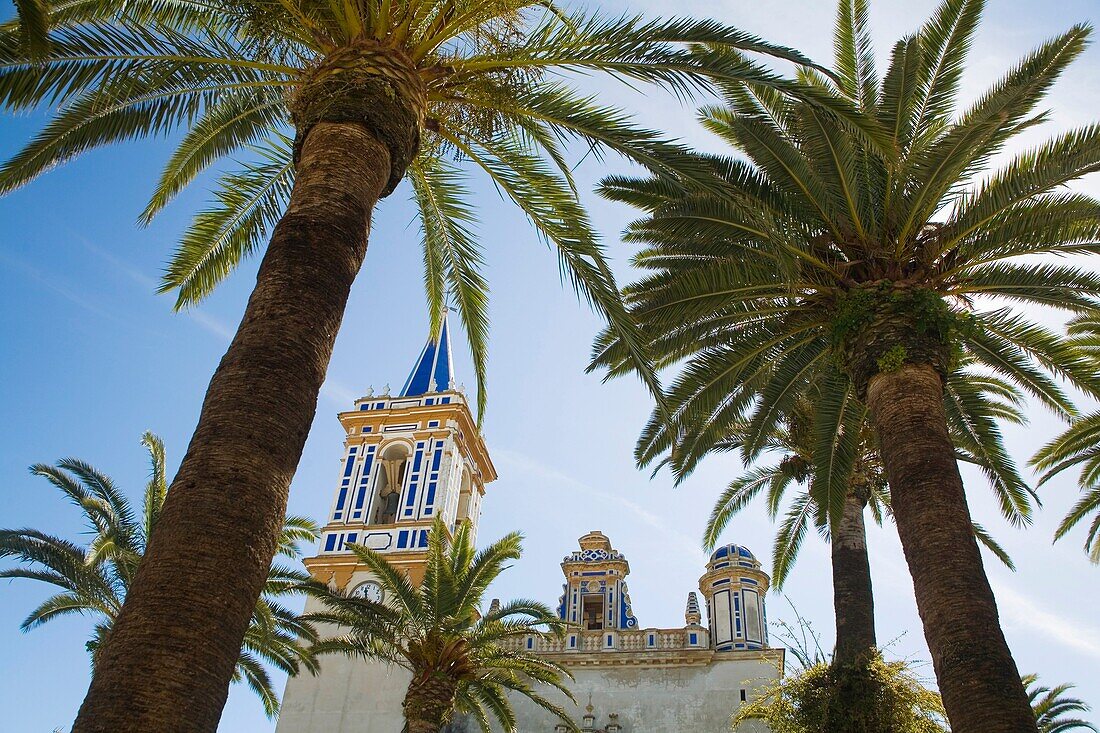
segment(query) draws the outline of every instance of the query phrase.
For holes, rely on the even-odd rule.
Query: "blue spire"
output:
[[[401,392],[402,397],[416,396],[435,391],[443,391],[449,389],[452,378],[452,360],[447,315],[445,310],[438,338],[430,337],[409,376]]]

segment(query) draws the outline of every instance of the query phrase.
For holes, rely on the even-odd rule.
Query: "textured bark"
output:
[[[953,733],[1035,733],[1038,729],[1015,664],[1000,627],[995,600],[983,568],[949,434],[942,399],[942,382],[930,365],[911,365],[873,377],[868,388],[868,403],[891,489],[892,509],[914,585],[916,600],[943,700]]]
[[[833,665],[850,665],[867,659],[877,646],[874,621],[874,603],[867,549],[864,510],[867,501],[858,490],[851,490],[847,496],[841,521],[832,534],[831,541],[834,605],[836,624],[836,647],[833,659]]]
[[[403,702],[403,710],[410,733],[438,733],[443,727],[445,721],[453,708],[456,688],[454,683],[434,675],[414,677],[410,684]]]
[[[81,733],[214,732],[217,727],[241,644],[272,559],[285,512],[289,485],[301,456],[351,286],[365,255],[371,211],[390,175],[389,152],[360,125],[322,123],[315,126],[303,146],[289,207],[274,231],[239,329],[210,382],[195,432],[171,489],[125,604],[106,645],[72,732]]]

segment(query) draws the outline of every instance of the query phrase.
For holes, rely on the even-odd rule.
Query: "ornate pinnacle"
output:
[[[701,613],[696,594],[695,592],[689,592],[685,612],[685,618],[687,626],[698,626],[701,622]]]

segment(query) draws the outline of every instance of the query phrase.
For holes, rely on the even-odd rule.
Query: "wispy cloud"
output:
[[[228,324],[222,320],[200,310],[191,309],[182,312],[202,328],[212,334],[218,337],[228,343],[232,339],[234,332]]]
[[[320,393],[322,397],[335,404],[343,410],[351,409],[354,402],[359,396],[351,388],[330,377],[323,383]]]
[[[128,263],[107,250],[95,244],[84,237],[74,233],[74,238],[78,241],[91,253],[109,264],[115,271],[131,280],[144,291],[153,292],[158,285],[158,281]],[[217,317],[196,308],[189,308],[179,313],[196,323],[201,328],[227,343],[231,341],[234,334],[231,324]],[[343,409],[349,409],[358,396],[352,389],[330,377],[326,380],[321,389],[320,396]]]
[[[86,298],[75,289],[67,286],[60,278],[54,275],[47,275],[41,270],[26,261],[0,249],[0,261],[10,269],[21,274],[25,278],[34,282],[45,289],[58,295],[85,310],[101,317],[120,323],[126,323],[126,320],[102,307],[98,304]]]
[[[124,275],[142,287],[142,289],[151,292],[157,287],[157,280],[139,270],[126,261],[118,257],[109,251],[97,245],[83,236],[75,232],[71,232],[74,239],[79,242],[92,254],[109,264],[114,271]]]
[[[544,482],[553,484],[558,488],[577,493],[587,499],[594,499],[630,512],[642,522],[652,528],[701,564],[705,564],[707,557],[700,548],[697,540],[681,532],[671,529],[666,520],[650,511],[640,504],[624,497],[601,490],[548,466],[525,454],[496,447],[493,452],[494,461],[503,467],[508,466],[518,474],[535,477]]]
[[[991,580],[1001,617],[1006,627],[1026,628],[1029,632],[1043,636],[1050,640],[1095,658],[1100,658],[1100,629],[1053,612],[1041,606],[1030,597],[1019,592],[1002,581]]]
[[[111,266],[113,271],[128,278],[145,293],[153,293],[159,285],[158,281],[107,250],[97,245],[84,237],[74,233],[74,238],[78,241],[91,253]],[[179,313],[194,322],[203,329],[227,343],[232,339],[234,331],[230,324],[210,314],[196,308],[188,308]]]

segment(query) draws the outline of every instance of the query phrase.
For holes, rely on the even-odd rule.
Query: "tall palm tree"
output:
[[[888,68],[880,80],[869,41],[866,1],[843,0],[836,35],[836,81],[805,70],[798,82],[851,101],[878,130],[858,135],[818,109],[752,84],[728,85],[723,106],[703,109],[702,122],[748,159],[709,158],[714,172],[705,192],[689,180],[607,180],[601,189],[609,197],[639,206],[650,215],[628,228],[627,239],[647,244],[635,264],[654,273],[628,289],[631,309],[662,354],[694,356],[687,367],[720,375],[682,404],[701,420],[721,421],[745,409],[738,399],[754,399],[747,432],[750,455],[802,391],[806,378],[833,362],[846,374],[816,402],[815,438],[842,447],[817,454],[851,458],[851,430],[843,431],[857,401],[866,404],[891,490],[893,511],[946,710],[955,733],[1015,733],[1036,727],[1003,632],[975,538],[945,412],[944,380],[961,356],[1013,382],[1064,419],[1076,410],[1053,377],[1066,378],[1093,395],[1100,393],[1100,380],[1090,363],[1055,333],[1024,316],[1014,305],[1048,306],[1077,314],[1096,309],[1100,275],[1089,269],[1034,258],[1100,252],[1100,201],[1064,186],[1100,168],[1100,125],[1066,132],[987,175],[984,167],[1012,138],[1046,119],[1034,111],[1050,87],[1086,44],[1090,28],[1077,26],[1038,47],[968,108],[956,112],[959,80],[982,8],[982,0],[945,0],[920,31],[895,43]],[[612,340],[596,358],[625,369],[621,343]],[[723,195],[713,193],[715,179],[726,187]]]
[[[1098,731],[1095,726],[1081,719],[1063,717],[1067,714],[1087,712],[1091,709],[1084,701],[1065,695],[1075,686],[1067,683],[1051,688],[1040,685],[1036,674],[1023,675],[1022,680],[1025,686],[1038,723],[1040,733],[1062,733],[1073,730],[1083,730]]]
[[[210,382],[196,428],[159,526],[75,724],[76,733],[150,730],[169,720],[202,732],[214,730],[250,615],[276,548],[290,481],[297,466],[351,287],[365,256],[372,210],[407,176],[420,216],[426,283],[435,329],[448,291],[464,320],[479,380],[484,375],[487,311],[482,249],[474,234],[466,171],[477,168],[527,215],[540,235],[557,247],[563,268],[579,291],[618,327],[644,370],[644,355],[574,185],[566,145],[575,140],[587,152],[618,153],[653,170],[678,170],[692,161],[655,132],[632,127],[626,115],[574,90],[562,75],[596,73],[685,95],[721,79],[746,79],[799,90],[761,66],[714,50],[732,47],[806,62],[806,58],[715,22],[614,17],[560,10],[549,0],[244,0],[212,4],[198,0],[75,0],[20,8],[50,7],[45,52],[28,53],[17,21],[0,27],[0,104],[17,111],[53,104],[58,112],[34,139],[0,169],[0,194],[12,191],[59,163],[108,143],[180,132],[182,136],[143,215],[148,221],[202,172],[232,154],[244,162],[221,173],[212,207],[198,214],[168,268],[163,288],[177,291],[181,307],[200,299],[270,236],[251,297],[232,343]],[[234,582],[211,593],[231,572]]]
[[[786,581],[809,529],[813,526],[830,543],[836,636],[832,660],[835,665],[855,665],[877,648],[874,618],[874,601],[866,538],[865,511],[869,506],[873,517],[879,524],[888,501],[886,481],[871,445],[862,439],[848,479],[843,508],[835,527],[830,527],[828,503],[813,484],[812,406],[807,398],[797,402],[791,414],[775,427],[743,474],[732,481],[718,497],[705,527],[703,544],[707,550],[713,549],[732,517],[763,491],[771,519],[777,519],[789,489],[794,485],[801,486],[786,511],[777,533],[773,551],[772,576],[774,589],[780,590]],[[738,451],[744,444],[740,433],[736,432],[715,446],[714,451]],[[759,458],[777,453],[781,456],[777,462],[760,463]],[[743,422],[733,430],[745,427]]]
[[[775,589],[783,588],[809,529],[813,526],[830,543],[837,643],[832,657],[834,665],[855,665],[877,646],[874,624],[874,607],[864,514],[867,507],[878,524],[889,507],[888,485],[864,411],[855,427],[859,430],[852,462],[842,467],[835,462],[832,470],[841,475],[824,482],[815,470],[814,402],[818,392],[812,385],[752,456],[745,456],[747,471],[729,484],[717,500],[704,531],[704,546],[711,550],[734,515],[763,491],[772,520],[777,518],[791,485],[801,486],[788,507],[774,544],[772,574]],[[945,400],[953,442],[959,459],[979,466],[988,477],[1008,520],[1014,524],[1030,523],[1032,495],[1004,450],[998,431],[975,430],[974,426],[990,426],[996,417],[1023,425],[1022,395],[1009,384],[993,376],[959,368],[950,375],[945,387]],[[678,457],[673,469],[678,481],[689,475],[703,455],[697,435],[712,425],[677,425],[678,441],[696,446],[689,458]],[[706,452],[730,452],[744,449],[745,419],[729,427],[730,434],[716,443]],[[662,434],[668,426],[655,415],[651,425],[663,426],[659,433],[649,433],[638,447],[644,463],[654,458],[654,443],[666,443]],[[981,525],[974,524],[975,537],[1011,569],[1011,559]],[[761,464],[764,454],[781,454],[780,460]],[[665,406],[675,413],[679,404],[670,401]],[[677,393],[688,392],[678,383]],[[829,495],[841,488],[841,497]],[[695,374],[696,379],[715,376]]]
[[[360,545],[351,547],[382,587],[389,602],[378,603],[333,589],[314,590],[329,609],[304,616],[310,621],[335,625],[339,635],[313,645],[316,654],[342,654],[400,665],[413,675],[402,704],[409,733],[436,733],[458,713],[471,716],[485,733],[491,733],[490,713],[503,730],[516,731],[516,720],[506,692],[517,692],[558,717],[572,730],[577,730],[567,713],[542,695],[535,685],[550,685],[574,699],[561,680],[572,675],[559,665],[517,648],[507,648],[502,642],[534,636],[561,635],[566,625],[546,606],[530,599],[515,600],[482,612],[486,589],[521,552],[521,535],[513,532],[479,552],[474,549],[468,521],[459,524],[452,539],[443,521],[437,518],[431,528],[423,582],[415,588],[404,571],[390,564],[384,556]]]
[[[18,565],[0,571],[0,577],[33,579],[61,588],[32,611],[20,625],[26,632],[63,616],[77,614],[97,618],[92,638],[87,642],[94,670],[102,664],[102,648],[110,635],[144,555],[150,533],[159,521],[168,491],[163,441],[148,431],[141,438],[150,455],[151,471],[140,510],[136,509],[109,477],[85,462],[72,458],[61,459],[55,465],[35,464],[30,472],[46,479],[81,510],[92,538],[86,546],[34,529],[0,530],[0,557],[16,558]],[[280,598],[303,592],[310,579],[306,573],[275,563],[270,568],[262,595],[256,604],[236,662],[232,681],[245,681],[261,699],[268,717],[276,716],[280,699],[264,666],[265,662],[292,676],[304,668],[314,673],[319,668],[307,644],[318,639],[313,628],[281,604]],[[278,554],[296,560],[301,556],[299,543],[316,541],[320,531],[314,522],[303,517],[288,516],[283,526]]]
[[[1084,549],[1092,563],[1100,564],[1100,411],[1078,417],[1068,429],[1040,449],[1030,461],[1033,466],[1044,473],[1039,482],[1040,486],[1066,469],[1080,466],[1079,481],[1083,494],[1061,521],[1055,532],[1055,541],[1063,537],[1076,526],[1093,515],[1086,534]],[[1075,319],[1068,324],[1068,332],[1074,344],[1100,367],[1100,317],[1093,315]]]

